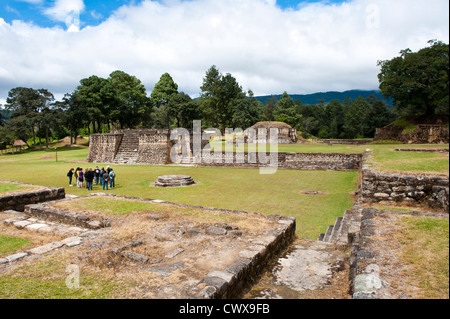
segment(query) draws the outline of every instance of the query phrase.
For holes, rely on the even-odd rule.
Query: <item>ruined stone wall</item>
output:
[[[361,187],[360,194],[363,203],[396,203],[419,204],[427,205],[432,208],[443,210],[449,212],[449,181],[448,177],[419,175],[420,176],[410,175],[405,175],[379,172],[370,168],[362,168]]]
[[[165,164],[168,163],[168,152],[170,152],[171,142],[168,146],[168,138],[166,130],[159,130],[154,132],[148,132],[140,134],[139,139],[139,145],[137,159],[137,163],[143,163],[151,165]]]
[[[404,128],[397,126],[393,125],[382,128],[378,128],[375,135],[374,139],[375,141],[382,140],[390,140],[399,141],[403,143],[426,144],[438,144],[440,143],[445,144],[449,144],[449,130],[443,125],[433,125],[421,124],[416,127],[413,132],[403,133]]]
[[[345,154],[337,153],[284,153],[266,154],[266,158],[260,158],[259,152],[253,153],[233,153],[219,152],[213,153],[209,156],[204,155],[200,165],[205,166],[255,168],[267,166],[278,162],[277,168],[281,169],[304,170],[321,170],[326,171],[330,170],[337,171],[354,171],[359,169],[363,155],[358,153]]]
[[[124,134],[90,134],[89,150],[88,161],[95,163],[112,163],[114,160],[120,144]]]
[[[285,158],[280,167],[286,169],[312,170],[337,171],[354,171],[359,169],[363,155],[359,153],[281,153],[282,157],[284,154]]]
[[[97,134],[91,135],[89,162],[104,163],[160,165],[170,163],[170,150],[177,141],[168,141],[168,130],[147,129],[149,130],[117,130],[110,134]],[[329,170],[348,171],[359,170],[362,154],[356,153],[351,154],[333,153],[287,153],[267,154],[265,159],[257,153],[232,153],[222,152],[212,153],[204,152],[202,158],[196,161],[191,158],[184,158],[185,163],[192,163],[202,166],[257,168],[277,163],[279,169],[310,170]],[[192,131],[191,134],[189,156],[192,156],[193,142]],[[201,146],[203,150],[208,141],[203,141]]]
[[[13,210],[23,212],[26,205],[35,204],[58,199],[61,199],[65,197],[65,188],[45,187],[39,186],[40,188],[35,190],[19,192],[7,193],[0,196],[0,211]],[[35,186],[31,185],[8,181],[0,180],[2,182],[19,184],[27,186]]]
[[[355,139],[351,140],[333,139],[313,139],[312,141],[316,143],[332,144],[347,145],[365,145],[369,144],[373,142],[373,139]]]

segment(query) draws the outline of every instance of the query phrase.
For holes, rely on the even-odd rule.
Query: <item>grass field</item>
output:
[[[246,169],[203,167],[155,166],[138,165],[138,166],[116,165],[116,188],[108,191],[120,195],[157,199],[186,204],[272,214],[297,217],[297,236],[315,239],[347,209],[352,208],[353,200],[351,194],[356,188],[358,177],[357,172],[335,172],[279,170],[273,175],[260,175],[258,169]],[[67,194],[84,195],[89,194],[88,190],[69,186],[66,174],[71,167],[94,168],[97,164],[85,163],[88,151],[87,147],[83,146],[77,148],[58,148],[58,163],[54,149],[30,151],[22,154],[0,156],[0,179],[19,181],[39,185],[64,187]],[[443,148],[449,145],[365,145],[364,146],[311,144],[280,145],[279,151],[302,152],[362,152],[370,147],[374,152],[374,166],[387,171],[422,172],[448,174],[448,158],[438,153],[394,152],[395,148]],[[169,189],[150,187],[159,175],[182,174],[192,176],[198,184],[187,188],[173,188]],[[320,191],[322,195],[304,195],[301,191]],[[100,185],[94,185],[94,192],[102,192]]]
[[[16,237],[2,236],[0,234],[0,257],[2,256],[6,256],[27,245],[32,241],[25,239]]]
[[[0,195],[7,193],[15,192],[20,191],[24,191],[32,189],[34,187],[29,187],[16,184],[6,183],[4,183],[0,182]]]
[[[420,293],[416,298],[425,299],[449,299],[449,219],[405,217],[399,222],[403,229],[399,239],[402,245],[402,259],[404,263],[410,267],[411,271],[408,282],[412,285],[420,288]]]
[[[357,183],[357,172],[280,171],[273,175],[260,175],[258,169],[244,169],[201,167],[151,166],[127,166],[114,166],[117,174],[115,189],[107,191],[120,195],[157,199],[186,204],[262,213],[267,215],[276,214],[297,217],[297,236],[314,239],[348,209],[352,207],[353,201],[351,193],[355,191]],[[54,150],[31,151],[27,153],[0,157],[0,179],[19,181],[39,185],[65,187],[66,193],[76,195],[85,195],[89,193],[86,189],[68,186],[67,171],[73,167],[96,167],[91,164],[75,162],[86,160],[87,148],[73,149],[58,150],[58,162],[56,162]],[[198,184],[190,187],[168,189],[151,187],[150,184],[156,180],[159,175],[183,174],[192,176]],[[323,195],[305,195],[300,192],[309,190],[321,191]],[[99,185],[94,185],[94,192],[104,191]]]
[[[120,195],[166,200],[172,202],[262,213],[267,215],[274,214],[297,217],[297,237],[314,239],[353,205],[352,193],[357,188],[358,172],[332,172],[279,170],[273,175],[260,175],[258,169],[216,168],[212,167],[140,166],[114,165],[117,175],[116,189],[107,191]],[[126,285],[132,286],[139,283],[121,280],[103,269],[83,271],[81,288],[72,290],[67,288],[65,281],[67,277],[66,266],[73,262],[74,256],[64,252],[59,254],[46,256],[36,262],[16,269],[13,273],[0,276],[0,298],[79,299],[94,299],[109,298]],[[443,221],[428,218],[418,219],[405,219],[401,221],[403,229],[400,239],[404,248],[403,261],[411,265],[414,275],[411,284],[422,288],[424,292],[421,298],[448,298],[448,219]],[[71,167],[94,168],[97,164],[86,163],[88,149],[84,146],[76,148],[58,148],[58,162],[55,149],[27,151],[21,154],[0,156],[0,179],[16,181],[39,185],[64,187],[67,194],[84,195],[90,193],[85,189],[69,187],[66,173]],[[280,145],[279,151],[290,152],[343,152],[347,153],[364,152],[367,148],[374,149],[373,165],[381,170],[414,173],[423,172],[448,175],[448,158],[438,153],[394,152],[395,148],[448,148],[448,145],[369,145],[359,146],[315,144],[297,144],[293,145]],[[148,204],[107,201],[103,198],[95,198],[87,204],[83,201],[73,202],[71,209],[91,209],[108,214],[120,215],[141,210],[151,210]],[[0,257],[8,255],[26,247],[39,244],[42,239],[22,234],[16,236],[0,232]],[[197,184],[191,187],[163,189],[149,186],[158,176],[167,174],[184,174],[192,176]],[[0,193],[18,190],[18,185],[0,183]],[[321,195],[304,195],[303,191],[319,191]],[[96,184],[93,192],[103,192],[102,188]]]

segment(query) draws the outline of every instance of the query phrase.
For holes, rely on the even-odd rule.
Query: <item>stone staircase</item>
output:
[[[328,226],[327,231],[319,236],[318,241],[321,242],[336,244],[338,246],[349,246],[356,241],[360,230],[361,220],[362,207],[355,205],[352,210],[345,211],[344,216],[337,218],[334,225]]]
[[[139,138],[139,134],[134,133],[130,132],[131,133],[124,134],[120,144],[116,155],[114,161],[118,164],[136,164],[138,158]]]

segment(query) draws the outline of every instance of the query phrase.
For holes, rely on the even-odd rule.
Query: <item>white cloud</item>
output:
[[[155,1],[146,1],[136,6],[123,6],[100,25],[79,30],[74,22],[75,34],[59,28],[43,28],[17,21],[10,24],[0,21],[0,97],[16,86],[44,87],[55,93],[62,94],[72,92],[83,78],[92,75],[107,77],[112,71],[120,69],[141,79],[150,91],[163,73],[169,72],[182,90],[194,97],[198,95],[206,71],[213,63],[224,73],[232,73],[244,89],[252,89],[255,94],[304,93],[319,91],[377,88],[377,60],[389,59],[397,55],[401,49],[410,48],[414,51],[426,46],[429,39],[438,39],[448,43],[449,31],[448,0],[354,0],[338,5],[318,3],[304,5],[295,10],[282,11],[273,0],[194,0],[185,2],[170,0],[162,4]],[[60,21],[65,21],[71,12],[81,12],[84,8],[83,1],[60,1],[46,13]]]

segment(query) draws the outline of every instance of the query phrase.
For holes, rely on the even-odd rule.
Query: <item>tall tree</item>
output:
[[[110,82],[106,79],[94,75],[80,80],[80,84],[72,95],[77,104],[81,104],[85,113],[81,115],[83,118],[84,122],[88,123],[87,126],[90,132],[90,122],[93,125],[94,133],[101,132],[101,128],[102,124],[109,124],[111,119],[111,111],[118,102],[116,93]]]
[[[164,73],[160,78],[160,79],[155,85],[151,95],[152,100],[155,104],[156,108],[158,108],[168,103],[171,97],[177,93],[178,93],[178,86],[173,79],[169,73]]]
[[[276,108],[277,104],[277,100],[276,96],[272,96],[272,97],[267,99],[266,104],[264,109],[264,113],[263,118],[265,121],[274,121],[275,117],[274,116],[274,112]]]
[[[253,92],[249,89],[247,98],[242,98],[234,99],[232,103],[233,110],[232,119],[231,123],[233,128],[241,128],[245,130],[259,121],[261,117],[262,111],[264,106],[254,98]]]
[[[27,139],[32,136],[34,139],[34,144],[36,144],[35,138],[36,136],[36,129],[40,124],[47,128],[52,119],[46,116],[46,111],[50,108],[50,104],[55,100],[53,94],[46,89],[41,89],[37,90],[30,88],[18,87],[9,91],[7,101],[6,108],[14,113],[11,120],[9,123],[11,129],[16,133],[17,137],[27,142]]]
[[[365,133],[365,137],[369,137],[374,138],[377,128],[381,128],[386,126],[395,121],[396,117],[395,113],[390,109],[383,100],[374,98],[376,99],[368,99],[369,103],[371,104],[371,108],[364,122]]]
[[[191,128],[194,120],[201,120],[201,113],[198,102],[191,99],[191,97],[183,92],[172,95],[167,104],[167,111],[170,118],[172,118],[176,125],[176,127]]]
[[[336,139],[343,138],[343,130],[345,123],[345,118],[344,107],[337,99],[325,105],[324,109],[325,115],[327,122],[329,138],[334,138]]]
[[[441,110],[445,109],[448,115],[449,99],[449,45],[439,41],[431,40],[429,42],[430,46],[422,49],[414,53],[409,49],[401,50],[401,55],[390,60],[378,61],[381,70],[378,76],[381,91],[384,96],[392,98],[399,109],[403,111],[408,115],[434,115],[437,109]]]
[[[284,92],[281,97],[277,104],[274,114],[275,120],[279,121],[284,122],[298,129],[301,125],[302,116],[300,111],[301,107],[301,102],[297,103],[294,103],[293,99],[289,96],[287,92]]]
[[[201,88],[202,93],[200,99],[201,110],[208,125],[219,128],[221,132],[224,132],[226,127],[230,127],[232,123],[233,113],[236,108],[236,104],[240,104],[238,100],[246,98],[245,94],[235,78],[230,74],[222,75],[219,71],[216,66],[213,65],[206,73]]]
[[[174,120],[168,106],[169,101],[174,95],[178,93],[178,86],[170,75],[169,73],[164,73],[160,78],[160,79],[155,85],[153,90],[151,94],[151,100],[155,108],[154,118],[156,127],[165,128],[170,128],[172,120]]]
[[[370,111],[371,106],[366,99],[360,96],[352,102],[352,104],[345,109],[345,124],[344,122],[342,137],[344,138],[351,139],[363,137],[365,132],[363,127],[364,123],[367,118]]]
[[[139,79],[124,72],[119,70],[118,70],[111,73],[108,79],[114,90],[109,92],[115,92],[116,96],[113,100],[117,103],[112,107],[110,115],[112,120],[120,122],[120,128],[134,128],[142,121],[144,117],[148,120],[152,111],[150,100],[147,96],[146,89]]]

